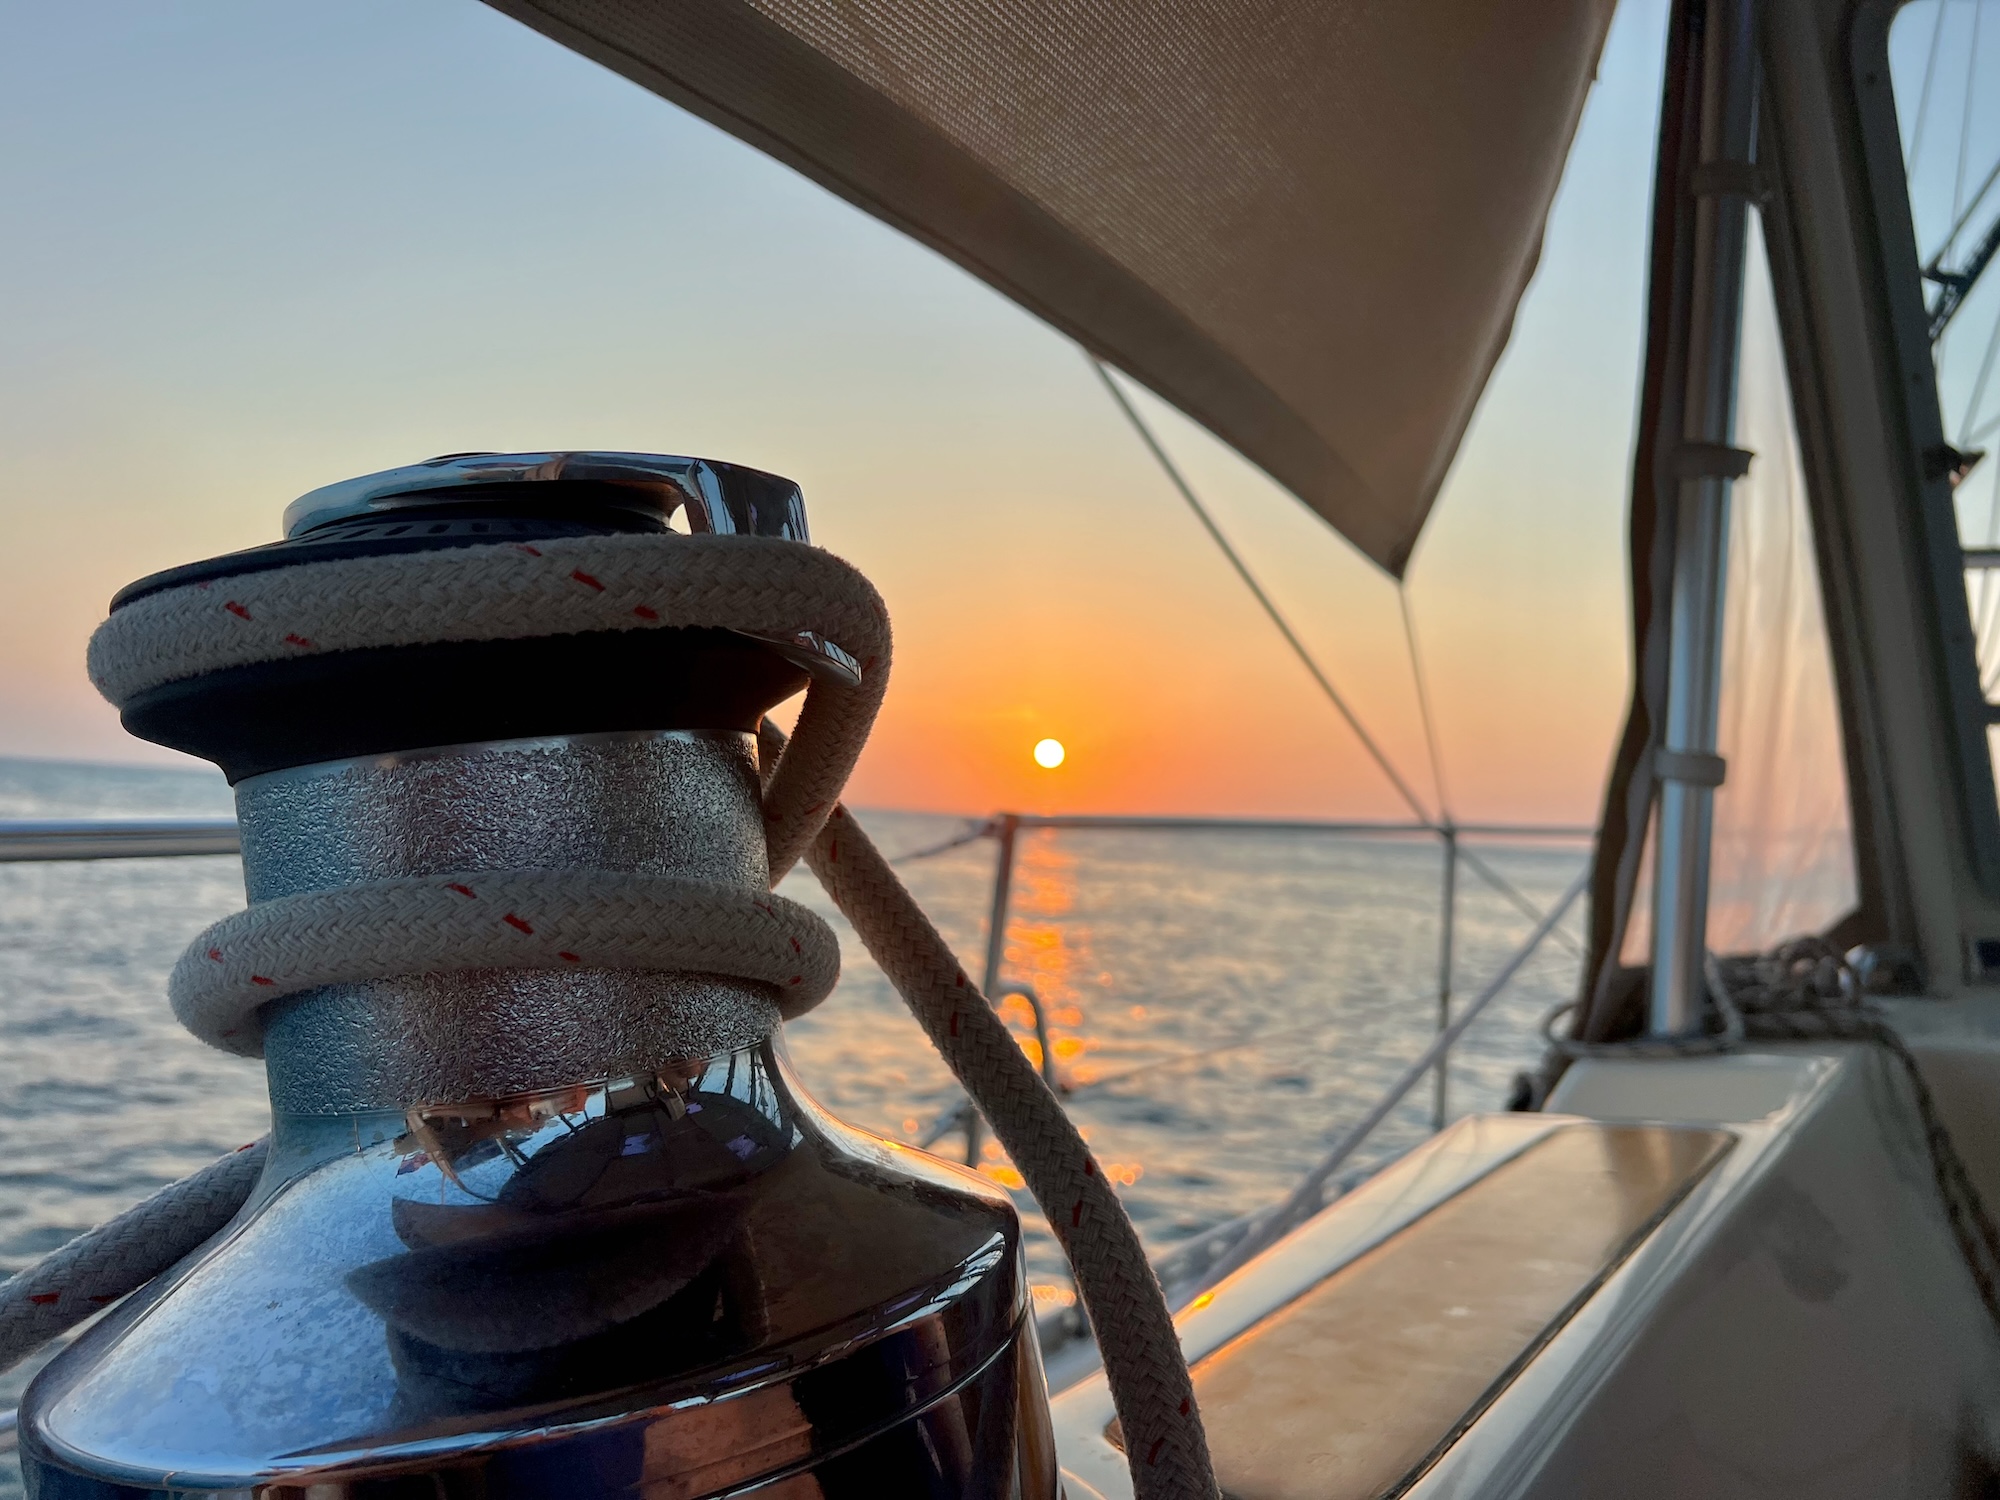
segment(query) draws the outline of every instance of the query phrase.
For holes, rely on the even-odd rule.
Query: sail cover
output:
[[[487,0],[493,6],[723,128],[944,253],[1208,427],[1286,486],[1384,568],[1400,575],[1513,321],[1607,29],[1613,0],[1189,0],[1170,5],[1094,0]]]

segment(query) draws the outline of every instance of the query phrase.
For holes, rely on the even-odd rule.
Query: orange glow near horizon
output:
[[[877,566],[894,617],[899,652],[884,709],[846,795],[850,806],[977,814],[1003,809],[1055,813],[1192,813],[1409,819],[1410,810],[1233,580],[1192,547],[1184,567],[1202,586],[1181,589],[1182,612],[1166,615],[1141,603],[1151,586],[1171,592],[1174,582],[1136,567],[1125,578],[1058,599],[1016,603],[996,588],[998,607],[968,619],[956,596]],[[1457,817],[1590,820],[1620,699],[1619,638],[1611,629],[1558,638],[1543,615],[1450,619],[1440,611],[1427,642],[1453,809]],[[1394,621],[1392,588],[1325,537],[1317,549],[1343,603],[1337,612],[1305,611],[1319,656],[1401,773],[1428,805],[1435,798],[1406,656],[1377,620]],[[1041,748],[1051,739],[1063,748],[1053,767]]]

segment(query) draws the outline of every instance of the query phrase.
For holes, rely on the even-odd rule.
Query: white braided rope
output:
[[[429,973],[495,968],[546,970],[600,968],[721,974],[771,985],[785,1019],[804,1013],[831,992],[839,973],[839,942],[824,922],[806,908],[773,893],[755,894],[698,879],[567,869],[452,874],[380,881],[260,902],[213,925],[182,955],[169,980],[169,994],[177,1019],[203,1042],[247,1057],[262,1055],[261,1007],[283,996],[326,985]]]
[[[589,632],[705,627],[783,638],[810,630],[841,646],[863,665],[860,687],[815,679],[766,799],[766,833],[774,882],[796,862],[826,817],[860,754],[890,676],[891,639],[886,610],[870,582],[851,565],[818,548],[771,537],[647,534],[503,543],[392,556],[312,562],[149,594],[116,611],[95,633],[89,647],[89,675],[106,698],[122,709],[143,691],[210,672],[328,652],[449,642],[497,641]]]
[[[807,855],[808,864],[904,999],[1014,1162],[1072,1263],[1076,1284],[1096,1332],[1118,1418],[1137,1497],[1213,1500],[1218,1490],[1190,1375],[1162,1289],[1125,1209],[1070,1119],[1015,1039],[884,858],[845,810],[838,807]]]
[[[247,1200],[263,1168],[268,1148],[261,1140],[219,1160],[190,1177],[169,1185],[125,1212],[68,1243],[0,1285],[0,1370],[8,1369],[53,1338],[146,1284],[223,1228]]]
[[[812,548],[754,538],[612,537],[309,564],[156,594],[119,610],[91,642],[91,677],[115,704],[168,681],[305,652],[672,626],[724,627],[773,637],[814,630],[864,660],[860,689],[815,682],[790,745],[767,721],[762,730],[766,829],[774,881],[808,848],[813,870],[918,1018],[1016,1163],[1069,1255],[1101,1345],[1139,1500],[1215,1500],[1217,1491],[1189,1374],[1164,1298],[1124,1209],[1067,1116],[946,944],[861,830],[835,805],[885,690],[891,639],[879,598],[856,571]],[[728,973],[774,985],[787,1012],[803,1010],[833,985],[838,952],[823,924],[776,896],[752,899],[708,885],[565,869],[384,882],[264,903],[211,929],[182,959],[172,980],[175,1010],[196,1034],[236,1051],[258,1046],[256,1007],[279,994],[334,982],[452,968],[593,965]],[[217,1174],[226,1163],[168,1189],[0,1288],[0,1363],[35,1346],[12,1338],[22,1296],[57,1259],[88,1259],[117,1230],[119,1281],[132,1281],[148,1220],[214,1218]]]

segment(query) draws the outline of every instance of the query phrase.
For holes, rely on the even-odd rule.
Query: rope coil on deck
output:
[[[773,884],[802,856],[894,984],[1011,1155],[1071,1260],[1128,1442],[1135,1492],[1143,1500],[1213,1500],[1217,1492],[1189,1373],[1160,1286],[1116,1194],[1042,1078],[880,853],[837,802],[882,702],[892,654],[887,613],[871,584],[847,563],[802,543],[763,537],[670,534],[572,538],[308,563],[145,595],[116,611],[90,643],[90,676],[113,703],[204,673],[325,652],[617,630],[716,627],[781,641],[808,632],[837,643],[862,663],[860,684],[815,678],[790,743],[766,720],[759,736],[765,830]],[[252,1056],[262,1049],[258,1009],[275,998],[332,983],[469,968],[590,966],[728,974],[770,986],[786,1016],[823,999],[838,977],[838,945],[827,926],[795,903],[694,880],[571,870],[523,870],[373,882],[260,903],[208,930],[177,964],[170,986],[176,1013],[203,1041]],[[0,1286],[0,1368],[159,1273],[229,1220],[255,1179],[235,1156],[163,1192]],[[70,1282],[56,1302],[44,1301],[51,1278]]]

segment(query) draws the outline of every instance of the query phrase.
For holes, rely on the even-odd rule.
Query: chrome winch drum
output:
[[[102,1319],[37,1377],[21,1407],[22,1466],[37,1500],[187,1496],[526,1497],[1053,1497],[1056,1468],[1012,1202],[977,1177],[835,1121],[806,1097],[786,1062],[770,987],[720,975],[577,967],[480,969],[328,985],[274,1001],[261,1015],[273,1110],[270,1161],[250,1201],[223,1233]],[[581,637],[334,653],[177,683],[125,712],[134,732],[216,759],[235,784],[251,904],[396,878],[538,869],[694,878],[751,892],[769,891],[754,727],[812,674],[859,671],[837,642],[664,629],[613,641]],[[803,502],[788,481],[728,465],[640,454],[463,455],[315,492],[290,509],[286,542],[145,579],[120,600],[329,556],[398,555],[493,542],[685,528],[807,540]]]

